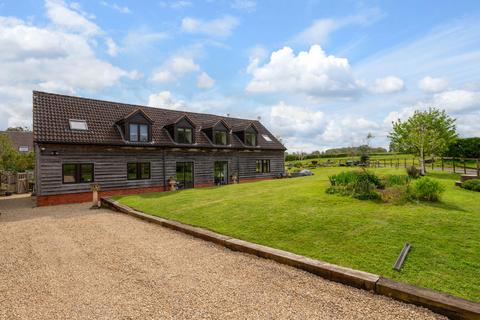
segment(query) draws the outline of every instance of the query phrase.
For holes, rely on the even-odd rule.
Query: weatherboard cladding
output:
[[[38,143],[56,143],[102,145],[130,145],[141,146],[218,148],[211,143],[202,130],[221,120],[233,131],[244,130],[253,125],[258,131],[258,146],[254,147],[244,145],[233,133],[230,146],[222,146],[220,148],[285,150],[285,148],[259,121],[233,118],[214,115],[180,111],[105,101],[33,91],[33,113],[34,141]],[[123,140],[116,123],[140,109],[145,115],[153,121],[151,142],[131,142]],[[165,127],[180,120],[186,115],[195,125],[195,145],[179,145],[172,140]],[[69,119],[85,119],[89,127],[87,131],[71,130],[69,126]],[[268,142],[261,135],[265,134],[271,137],[272,142]]]

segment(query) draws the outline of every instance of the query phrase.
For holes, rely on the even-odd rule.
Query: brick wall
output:
[[[37,206],[45,206],[65,204],[92,202],[92,192],[82,192],[80,193],[75,193],[54,195],[42,196],[37,196],[36,203],[37,201]],[[157,187],[132,188],[126,189],[118,189],[114,190],[100,191],[100,197],[105,197],[117,195],[124,195],[144,193],[153,192],[163,192],[166,190],[162,185]],[[241,179],[240,183],[248,182],[252,182],[266,180],[270,180],[273,178],[253,178],[249,179]],[[196,188],[212,187],[212,184],[196,184],[195,187]]]

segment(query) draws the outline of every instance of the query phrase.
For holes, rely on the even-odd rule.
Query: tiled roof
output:
[[[12,142],[12,143],[16,150],[17,150],[22,146],[27,146],[29,149],[29,151],[33,151],[33,133],[29,131],[3,131],[5,132],[0,132],[0,134],[5,134],[9,137]]]
[[[230,146],[222,146],[222,148],[257,149],[271,149],[284,150],[285,148],[259,121],[233,118],[207,114],[188,112],[97,100],[42,92],[33,91],[33,129],[35,142],[50,143],[85,144],[161,146],[182,147],[173,142],[164,127],[173,123],[185,115],[197,126],[195,132],[196,143],[186,147],[205,147],[213,148],[217,147],[210,142],[201,129],[217,121],[222,120],[231,128],[241,128],[253,124],[259,132],[257,147],[247,147],[237,138],[233,134]],[[115,123],[139,109],[143,111],[153,122],[152,131],[152,141],[147,143],[134,143],[123,140]],[[86,120],[88,127],[87,131],[71,130],[69,124],[70,119]],[[268,135],[273,141],[269,142],[263,138],[263,134]]]

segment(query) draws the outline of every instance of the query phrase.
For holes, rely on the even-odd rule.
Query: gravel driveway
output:
[[[0,200],[0,319],[157,319],[161,318],[192,319],[333,319],[439,319],[440,317],[426,310],[332,282],[299,270],[245,254],[233,252],[213,244],[142,221],[126,215],[105,210],[89,210],[87,204],[32,208],[30,199]]]

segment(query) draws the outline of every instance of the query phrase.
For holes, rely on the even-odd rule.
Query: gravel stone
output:
[[[89,210],[86,204],[33,208],[30,198],[18,199],[0,200],[0,319],[301,319],[446,319],[425,309],[395,301],[389,298],[329,281],[303,271],[253,256],[237,252],[122,214],[103,209]]]

